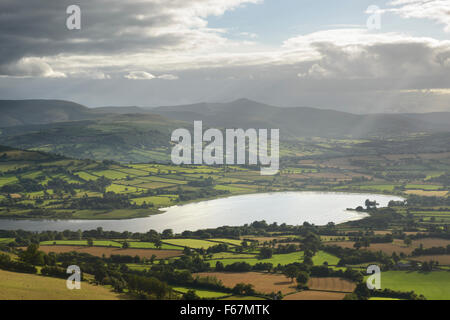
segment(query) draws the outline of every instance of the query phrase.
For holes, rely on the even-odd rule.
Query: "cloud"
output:
[[[158,76],[158,79],[169,80],[178,80],[179,78],[178,76],[171,74],[165,74]]]
[[[0,66],[0,74],[4,76],[25,77],[32,77],[55,78],[63,78],[67,76],[63,73],[54,71],[51,66],[41,59],[37,58],[21,58],[20,60]]]
[[[125,78],[133,80],[149,80],[157,78],[153,75],[149,73],[142,71],[134,71],[132,72],[131,72],[126,75],[125,74]]]
[[[223,37],[224,30],[208,28],[206,17],[213,15],[221,15],[227,11],[232,10],[246,4],[257,3],[261,0],[173,0],[169,1],[159,0],[107,0],[81,0],[77,2],[81,9],[81,30],[67,30],[66,25],[66,8],[73,3],[69,0],[36,2],[35,0],[1,0],[0,5],[0,44],[0,70],[4,70],[5,66],[27,57],[45,58],[47,64],[53,59],[69,58],[76,56],[102,56],[115,57],[119,55],[125,56],[130,53],[138,53],[150,56],[156,53],[162,54],[168,52],[205,49],[226,44],[227,39]]]
[[[446,32],[450,32],[450,2],[447,0],[394,0],[388,4],[397,8],[393,8],[385,9],[384,12],[391,12],[398,15],[403,18],[409,19],[411,18],[424,19],[428,19],[444,25],[444,29]]]

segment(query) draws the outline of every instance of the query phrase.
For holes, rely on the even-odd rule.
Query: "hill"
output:
[[[132,161],[138,162],[161,161],[169,161],[170,133],[178,127],[188,127],[188,124],[166,119],[159,115],[153,114],[103,114],[101,118],[88,120],[51,123],[38,125],[25,125],[3,128],[0,140],[2,144],[22,149],[30,149],[60,154],[76,158],[104,160],[104,159],[127,162]]]
[[[119,300],[119,295],[110,291],[106,287],[92,285],[82,281],[80,290],[68,290],[66,286],[66,280],[29,274],[17,273],[0,270],[0,300]]]
[[[73,102],[60,100],[0,100],[0,127],[7,127],[23,125],[38,124],[43,124],[56,122],[80,120],[95,118],[100,116],[94,114],[86,107]]]
[[[0,110],[2,114],[0,121],[0,144],[22,149],[30,149],[60,154],[76,158],[103,160],[113,160],[123,162],[166,162],[170,160],[170,133],[177,128],[191,128],[194,120],[203,120],[204,127],[231,128],[279,128],[281,141],[299,143],[300,139],[315,137],[337,139],[404,138],[423,133],[430,134],[449,132],[450,124],[450,113],[404,114],[381,114],[359,115],[331,110],[316,109],[307,107],[283,108],[268,105],[246,99],[241,99],[228,103],[205,103],[177,106],[167,106],[154,108],[126,107],[112,107],[90,108],[71,102],[55,100],[26,100],[20,101],[0,100]]]
[[[150,110],[171,119],[191,122],[195,120],[203,120],[207,126],[233,128],[237,127],[248,128],[280,128],[282,136],[291,138],[316,136],[323,137],[344,137],[363,138],[375,136],[392,136],[407,135],[413,133],[426,132],[430,133],[434,132],[447,131],[450,126],[450,113],[430,114],[381,114],[359,115],[331,110],[316,109],[307,107],[282,108],[268,105],[245,99],[241,99],[228,103],[203,103],[187,105],[154,108]]]

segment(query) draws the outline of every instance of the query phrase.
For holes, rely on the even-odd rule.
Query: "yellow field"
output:
[[[417,190],[409,190],[405,191],[405,193],[410,195],[411,194],[422,196],[430,196],[430,197],[434,196],[439,197],[443,197],[447,195],[448,193],[448,191],[435,191]]]
[[[0,300],[115,300],[119,299],[119,295],[112,292],[104,287],[91,285],[82,281],[80,290],[68,290],[66,286],[66,280],[35,275],[11,272],[0,270]]]

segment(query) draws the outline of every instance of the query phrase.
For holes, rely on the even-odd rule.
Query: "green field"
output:
[[[154,243],[150,242],[128,242],[130,248],[149,249],[157,249]],[[182,247],[169,244],[163,243],[161,247],[161,249],[166,250],[181,250],[184,248]]]
[[[212,242],[204,240],[192,239],[166,239],[162,241],[165,243],[171,244],[176,246],[187,247],[195,249],[199,249],[201,248],[206,249],[213,246],[217,245],[217,243]]]
[[[237,246],[240,246],[242,244],[242,240],[231,239],[221,238],[215,238],[211,239],[208,240],[212,241],[221,242]]]
[[[324,262],[327,262],[329,266],[330,265],[337,265],[340,259],[339,258],[335,256],[330,254],[323,251],[318,251],[314,257],[312,258],[314,265],[323,265]]]
[[[247,296],[231,296],[226,298],[220,299],[221,300],[240,300],[245,301],[247,300],[252,301],[267,300],[261,297]]]
[[[212,260],[208,261],[211,266],[215,266],[218,260],[226,266],[234,263],[243,261],[253,266],[258,263],[271,263],[275,266],[279,265],[285,265],[296,262],[302,262],[303,256],[303,252],[293,252],[295,253],[283,254],[275,254],[272,258],[268,259],[261,259],[253,258],[242,260],[244,259],[231,259],[233,258]]]
[[[39,244],[42,245],[62,245],[81,246],[86,246],[88,245],[87,240],[55,240],[53,241],[44,241]],[[122,247],[122,245],[118,242],[106,240],[94,240],[93,243],[94,246],[113,247]]]
[[[178,196],[174,195],[166,196],[155,196],[145,197],[135,198],[131,199],[132,202],[138,205],[142,205],[144,202],[148,204],[150,203],[157,207],[161,207],[166,206],[173,205]]]
[[[399,291],[413,291],[424,296],[428,299],[450,300],[450,272],[446,271],[434,271],[430,273],[399,271],[388,271],[381,273],[381,285],[382,289],[386,288]]]
[[[192,288],[182,287],[173,287],[174,290],[181,293],[185,293],[190,289],[195,291],[197,295],[201,298],[214,299],[230,296],[230,294],[228,293],[213,291],[205,290],[201,290]]]
[[[66,286],[66,280],[22,273],[16,273],[0,270],[0,300],[116,300],[120,298],[119,295],[102,286],[95,286],[82,281],[81,285],[81,290],[68,290]]]

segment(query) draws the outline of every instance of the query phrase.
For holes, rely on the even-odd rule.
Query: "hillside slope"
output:
[[[119,300],[119,295],[110,291],[106,287],[92,285],[82,281],[80,290],[69,290],[66,286],[66,280],[29,274],[17,273],[0,270],[0,300]]]
[[[438,115],[428,114],[382,114],[360,115],[331,110],[316,109],[306,107],[284,108],[276,107],[245,99],[241,99],[228,103],[203,103],[188,105],[155,108],[150,110],[171,119],[186,121],[203,120],[207,126],[232,128],[236,127],[249,128],[280,128],[283,137],[302,137],[306,136],[339,137],[347,136],[357,138],[375,136],[386,136],[407,135],[412,133],[448,131],[450,126],[450,113],[442,113]]]
[[[0,127],[8,127],[21,125],[42,124],[57,122],[90,119],[100,116],[94,114],[86,107],[79,104],[68,101],[58,100],[0,100]]]

